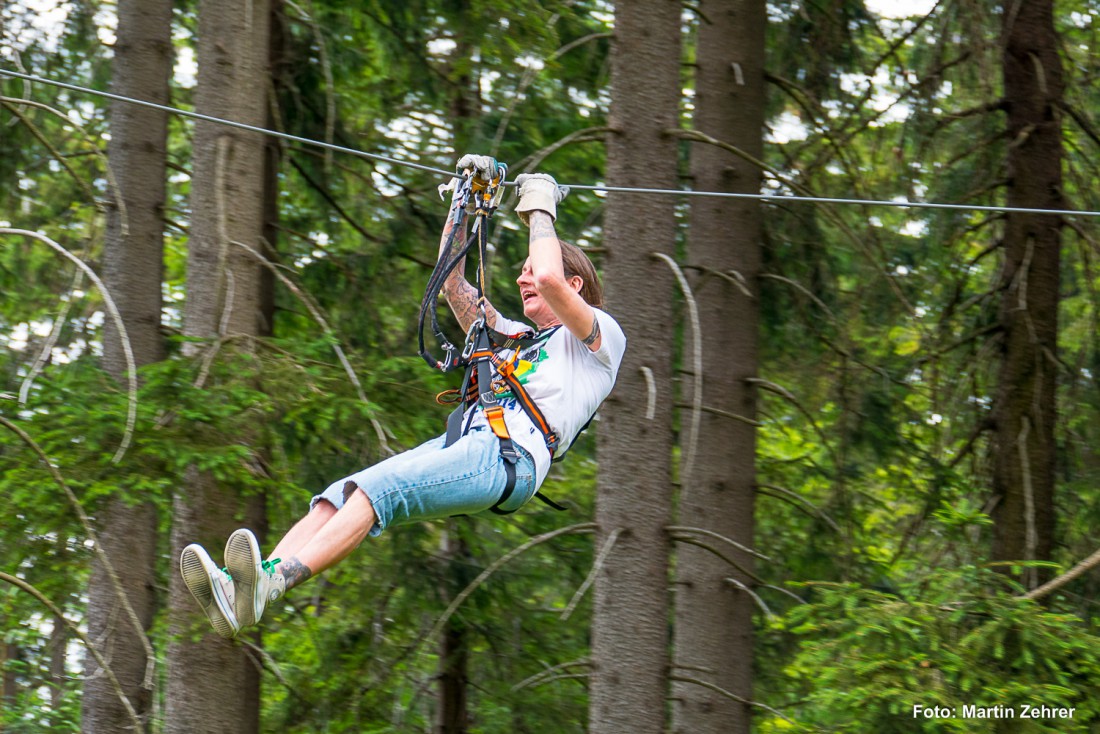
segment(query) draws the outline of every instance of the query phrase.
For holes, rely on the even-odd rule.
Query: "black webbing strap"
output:
[[[516,470],[514,462],[505,461],[506,481],[505,487],[500,498],[490,509],[493,513],[501,515],[511,514],[517,510],[504,510],[500,508],[513,494],[516,482]]]
[[[490,339],[490,343],[494,350],[514,349],[518,352],[544,342],[556,331],[560,328],[559,324],[541,331],[529,331],[522,334],[508,335],[486,326]]]
[[[555,502],[541,492],[541,491],[537,491],[534,496],[541,501],[557,511],[568,511],[568,508]]]
[[[459,250],[448,261],[448,256],[451,252],[458,232],[463,228],[466,220],[466,213],[464,207],[456,207],[450,215],[453,221],[450,232],[443,246],[441,254],[429,279],[420,307],[417,330],[419,355],[431,366],[445,372],[453,370],[462,364],[456,348],[447,338],[439,324],[436,303],[440,292],[447,278],[468,253],[472,246],[477,233],[470,236]],[[432,331],[438,343],[445,353],[443,359],[437,360],[428,351],[425,345],[424,334],[425,319],[429,317]]]
[[[501,456],[505,463],[506,482],[500,498],[489,510],[499,514],[509,514],[514,511],[506,511],[499,508],[514,494],[516,479],[515,465],[519,457],[517,449],[508,433],[503,414],[492,387],[492,351],[488,330],[482,317],[476,324],[473,346],[460,394],[465,395],[469,389],[471,378],[476,374],[478,393],[477,401],[484,412],[490,428],[498,438]],[[465,432],[462,425],[466,402],[456,407],[448,418],[445,446],[453,445]]]

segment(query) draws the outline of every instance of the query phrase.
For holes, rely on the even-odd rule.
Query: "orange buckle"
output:
[[[509,438],[509,434],[507,428],[504,418],[504,410],[499,406],[492,406],[485,408],[485,414],[488,422],[495,435],[499,438]]]
[[[496,365],[498,373],[502,378],[508,378],[513,375],[515,368],[515,362],[510,360],[508,361],[503,361]]]

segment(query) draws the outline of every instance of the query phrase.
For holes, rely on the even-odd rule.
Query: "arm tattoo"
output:
[[[288,589],[298,585],[309,579],[312,575],[312,571],[306,566],[296,557],[293,557],[288,560],[280,563],[279,567],[286,581],[286,586]]]
[[[600,328],[597,316],[594,313],[592,327],[590,334],[585,338],[582,341],[586,346],[591,347],[600,336]]]
[[[530,217],[530,239],[551,238],[556,239],[556,233],[552,219],[548,213],[540,211],[532,211]]]
[[[478,315],[476,288],[464,280],[455,289],[445,293],[446,300],[463,331],[467,331]],[[491,303],[486,302],[486,322],[492,327],[495,323],[495,310]]]
[[[477,312],[476,305],[476,290],[463,280],[462,286],[454,291],[447,299],[452,311],[463,330],[467,330],[476,317]]]

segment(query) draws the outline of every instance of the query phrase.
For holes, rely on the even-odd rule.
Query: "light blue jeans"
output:
[[[506,484],[506,472],[497,437],[484,426],[471,430],[452,445],[444,448],[445,436],[440,436],[404,453],[399,454],[335,482],[310,502],[311,509],[323,498],[339,509],[358,487],[368,496],[378,520],[368,533],[376,537],[386,528],[414,522],[464,514],[473,514],[489,509],[500,499]],[[513,493],[500,509],[514,511],[529,501],[536,491],[534,462],[530,455],[517,445],[516,481]]]

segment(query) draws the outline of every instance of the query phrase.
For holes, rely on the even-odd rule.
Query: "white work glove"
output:
[[[468,170],[473,178],[486,184],[490,183],[499,176],[499,169],[497,161],[492,156],[470,154],[466,154],[459,159],[456,165],[456,170],[461,171]]]
[[[515,209],[522,222],[529,227],[529,212],[537,210],[547,212],[556,222],[556,204],[564,199],[570,189],[558,185],[553,177],[547,174],[536,173],[534,174],[521,174],[515,179],[520,199]]]

